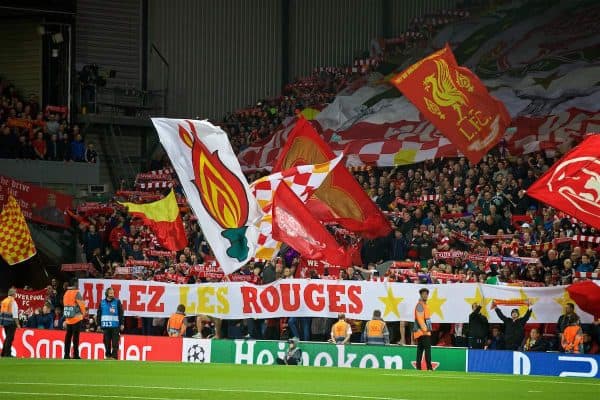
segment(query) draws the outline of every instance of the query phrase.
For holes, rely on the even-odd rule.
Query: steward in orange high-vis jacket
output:
[[[426,287],[419,290],[420,298],[415,308],[415,319],[413,327],[413,336],[416,341],[417,339],[417,350],[416,369],[421,369],[422,358],[424,352],[426,364],[428,370],[433,370],[431,362],[431,314],[426,302],[427,302],[429,291]]]
[[[63,300],[63,304],[64,327],[66,331],[64,343],[65,343],[64,352],[64,359],[80,359],[79,352],[79,338],[81,330],[83,317],[86,312],[86,306],[78,289],[78,283],[76,278],[71,283],[64,295]],[[73,354],[71,358],[71,343],[73,346]]]
[[[185,307],[183,304],[179,304],[176,313],[172,314],[169,319],[167,325],[167,332],[168,336],[173,337],[183,337],[186,331],[185,316]]]
[[[363,342],[366,344],[373,344],[384,345],[389,344],[389,332],[386,324],[381,318],[381,310],[374,310],[372,320],[368,321],[365,326],[363,333]]]

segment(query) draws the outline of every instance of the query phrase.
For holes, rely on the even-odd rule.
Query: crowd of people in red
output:
[[[444,159],[395,168],[368,168],[354,172],[356,179],[379,207],[388,214],[392,230],[391,236],[368,240],[358,238],[336,226],[329,227],[339,240],[360,249],[361,262],[347,269],[332,266],[319,270],[303,267],[303,261],[295,251],[285,246],[276,260],[253,260],[232,276],[227,277],[221,272],[197,222],[186,206],[183,194],[174,179],[189,245],[179,253],[162,250],[150,229],[128,215],[127,210],[111,202],[77,215],[79,239],[87,262],[93,264],[97,277],[168,281],[178,283],[208,282],[225,279],[265,283],[301,276],[317,279],[384,279],[424,283],[497,281],[537,286],[565,285],[580,279],[600,277],[599,252],[600,235],[593,229],[529,198],[525,191],[559,156],[548,157],[543,153],[534,153],[524,157],[513,157],[501,148],[497,148],[475,166],[464,159]],[[220,124],[229,135],[234,149],[239,151],[269,135],[287,118],[308,107],[320,109],[357,76],[367,73],[369,68],[334,68],[315,71],[310,77],[288,85],[281,97],[260,101],[255,106],[227,115]],[[80,151],[79,142],[83,146],[77,125],[71,128],[55,114],[44,115],[33,103],[19,100],[11,86],[4,85],[0,116],[2,131],[0,138],[0,157],[87,161],[90,150]],[[331,322],[323,317],[288,325],[286,319],[263,321],[228,321],[222,328],[227,332],[211,332],[220,337],[278,338],[283,335],[307,338],[299,324],[310,325],[310,338],[327,337]],[[163,334],[165,321],[160,319],[127,318],[129,333]],[[436,342],[457,345],[469,334],[463,325],[445,325],[438,328]],[[147,200],[153,196],[160,198],[166,189],[142,189],[135,191],[122,191],[114,200]],[[389,46],[395,54],[420,42],[425,35],[404,35],[400,46]],[[64,142],[66,147],[60,158],[49,154],[47,140]],[[173,175],[167,161],[153,163],[152,168],[163,175]],[[12,119],[30,120],[33,128],[9,126]],[[402,324],[392,326],[393,342],[402,341]],[[435,16],[429,16],[428,31],[443,26]],[[195,319],[189,319],[189,334],[209,335],[195,330]],[[361,332],[362,321],[355,321],[352,325],[357,338]],[[60,315],[60,304],[50,302],[52,308]],[[439,18],[459,16],[442,12]],[[586,327],[590,338],[594,335],[592,327]],[[256,173],[248,177],[251,182],[261,174]],[[91,318],[88,329],[96,329]]]
[[[86,162],[93,163],[97,162],[98,155],[93,143],[85,144],[79,125],[70,125],[67,119],[68,108],[60,106],[48,106],[42,110],[37,99],[33,97],[26,99],[20,96],[14,85],[0,77],[0,158],[9,159]]]

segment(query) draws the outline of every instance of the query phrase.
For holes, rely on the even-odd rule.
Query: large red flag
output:
[[[526,191],[528,195],[550,205],[595,228],[600,229],[600,134],[594,134],[585,138],[583,142],[570,151],[557,162]]]
[[[297,251],[303,256],[310,259],[323,260],[335,265],[346,266],[351,265],[350,257],[345,250],[311,213],[298,197],[286,184],[279,184],[274,197],[272,211],[273,216],[272,223],[272,235],[276,240],[286,243]]]
[[[512,120],[503,103],[489,94],[485,86],[473,72],[458,65],[448,44],[444,48],[417,62],[393,78],[391,82],[406,96],[433,125],[464,153],[471,162],[476,163],[500,140]]]
[[[600,318],[600,286],[593,281],[589,281],[578,282],[568,286],[567,289],[569,295],[583,311],[593,315],[595,319]]]
[[[358,233],[367,238],[374,238],[387,235],[391,232],[390,224],[381,211],[367,195],[343,164],[339,163],[332,171],[306,205],[315,217],[324,222],[334,222],[338,223],[350,231]],[[301,117],[289,136],[277,162],[272,172],[282,171],[300,165],[324,163],[334,158],[334,153],[310,123]]]
[[[150,203],[145,204],[125,203],[119,203],[128,208],[129,213],[134,216],[142,219],[144,224],[151,228],[161,246],[172,251],[179,251],[186,247],[188,243],[182,219],[174,192],[172,191],[163,199]]]

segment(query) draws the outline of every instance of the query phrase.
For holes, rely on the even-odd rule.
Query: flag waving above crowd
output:
[[[466,155],[472,163],[477,163],[492,148],[497,144],[504,134],[511,121],[510,116],[504,105],[489,94],[486,88],[476,75],[466,68],[458,66],[450,47],[446,44],[444,48],[419,61],[392,79],[392,83],[408,98],[431,123]]]
[[[600,230],[600,134],[594,134],[585,138],[583,142],[569,152],[556,163],[527,190],[528,195],[550,205],[595,228]]]
[[[187,246],[187,239],[182,219],[180,215],[179,207],[172,189],[169,194],[163,199],[151,203],[143,204],[137,204],[128,202],[120,203],[122,206],[127,207],[129,213],[136,217],[141,218],[144,224],[150,227],[155,234],[160,245],[166,249],[172,251],[177,251],[181,250]]]
[[[0,254],[9,265],[13,265],[28,260],[36,254],[36,249],[24,216],[18,203],[13,196],[9,196],[8,200],[0,214]]]
[[[182,185],[189,203],[197,217],[200,225],[221,267],[228,274],[238,269],[255,255],[258,234],[258,229],[255,225],[260,219],[262,215],[259,205],[251,192],[247,181],[241,170],[226,133],[222,130],[206,121],[158,118],[152,119],[161,142],[170,159]]]
[[[308,206],[315,217],[324,222],[333,222],[338,223],[347,229],[369,238],[387,235],[391,229],[389,223],[381,212],[360,186],[344,165],[340,162],[331,172],[309,202]],[[335,156],[332,150],[320,136],[311,123],[302,118],[300,118],[291,132],[276,164],[272,171],[281,171],[298,165],[323,163],[332,160]]]

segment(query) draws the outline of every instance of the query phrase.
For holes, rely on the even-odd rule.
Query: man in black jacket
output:
[[[469,348],[476,349],[483,349],[486,343],[488,337],[489,331],[489,326],[487,318],[481,314],[481,306],[477,303],[472,303],[472,312],[469,316],[469,336],[468,338]]]
[[[522,351],[539,352],[545,352],[549,350],[549,345],[542,337],[538,329],[533,328],[530,333],[530,337],[526,339],[523,344]]]
[[[532,311],[530,307],[523,317],[519,318],[519,310],[514,308],[511,312],[511,318],[506,317],[498,307],[495,302],[492,302],[492,309],[495,309],[498,316],[504,323],[504,333],[505,345],[507,350],[517,350],[522,343],[525,335],[524,327],[531,315]]]

